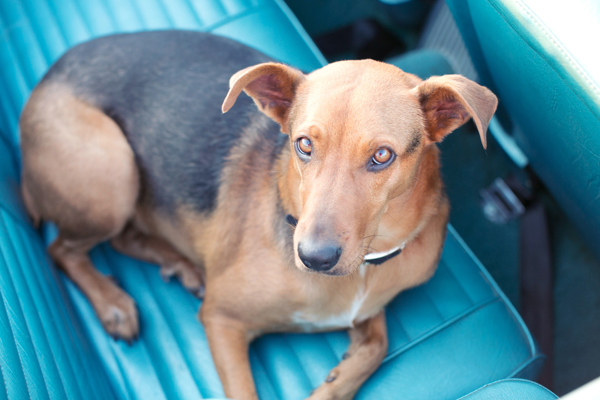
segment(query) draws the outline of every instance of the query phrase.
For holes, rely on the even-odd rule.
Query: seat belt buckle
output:
[[[519,217],[525,213],[525,207],[513,191],[502,178],[496,178],[492,184],[487,188],[480,190],[480,195],[482,199],[482,206],[485,217],[492,222],[499,224],[504,224]]]

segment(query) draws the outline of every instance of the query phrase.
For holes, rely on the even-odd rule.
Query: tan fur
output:
[[[72,237],[88,240],[75,251],[77,262],[68,261],[74,251],[58,241],[53,255],[64,268],[90,298],[101,318],[105,317],[100,305],[111,301],[105,293],[115,288],[91,289],[87,282],[101,282],[103,277],[93,274],[85,251],[98,241],[110,238],[120,251],[167,266],[177,264],[178,272],[190,288],[206,283],[206,292],[200,315],[227,398],[257,399],[248,359],[248,343],[262,333],[282,331],[321,331],[348,327],[351,339],[349,354],[331,373],[329,378],[309,399],[350,399],[380,364],[388,347],[383,307],[402,290],[425,282],[436,270],[445,236],[449,207],[439,174],[438,150],[434,143],[473,116],[485,143],[485,130],[497,103],[494,96],[485,89],[459,76],[437,77],[424,82],[392,66],[368,60],[335,63],[306,76],[286,66],[271,63],[247,68],[234,75],[222,110],[229,110],[243,89],[254,98],[260,109],[282,125],[282,131],[290,134],[291,143],[303,136],[311,139],[314,153],[307,164],[299,160],[292,146],[284,149],[272,167],[269,161],[248,153],[243,145],[234,147],[223,172],[215,211],[201,216],[183,203],[171,220],[141,201],[133,205],[139,189],[131,153],[121,154],[118,184],[128,195],[112,203],[101,193],[97,200],[87,198],[81,189],[88,182],[102,181],[102,155],[92,167],[76,156],[63,160],[74,168],[66,172],[53,161],[44,163],[45,154],[35,142],[57,147],[85,142],[83,151],[92,146],[84,131],[95,131],[93,138],[115,149],[124,149],[122,133],[99,112],[62,92],[59,97],[74,110],[75,122],[55,122],[62,109],[50,103],[45,87],[35,90],[22,119],[24,163],[23,190],[29,212],[33,217],[53,220]],[[295,249],[300,241],[317,236],[339,240],[344,252],[330,275],[307,272]],[[82,205],[71,201],[90,201],[84,230],[74,231],[70,215],[64,222],[57,211]],[[388,167],[376,173],[364,169],[376,150],[384,146],[393,150],[398,158]],[[367,252],[387,250],[405,243],[403,253],[379,266],[364,265],[362,261]],[[109,332],[128,338],[136,334],[137,326],[118,327],[114,320],[105,326]],[[282,219],[280,208],[298,218],[297,228],[288,227],[285,235],[278,234]],[[240,139],[251,144],[262,123],[259,119],[249,126]],[[99,223],[115,206],[122,212],[107,225]],[[85,263],[83,277],[77,277],[77,265]],[[61,191],[63,186],[78,194],[71,196]]]

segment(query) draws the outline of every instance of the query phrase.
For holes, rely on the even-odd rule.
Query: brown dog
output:
[[[457,74],[423,80],[387,64],[368,60],[337,62],[307,75],[285,65],[270,62],[260,53],[228,40],[201,33],[171,31],[110,36],[71,49],[50,71],[34,91],[21,118],[23,162],[22,189],[27,208],[35,221],[52,220],[59,226],[59,236],[49,249],[54,260],[88,297],[109,334],[131,341],[139,333],[135,302],[109,279],[95,270],[87,253],[95,244],[108,239],[121,252],[162,265],[162,273],[178,275],[186,287],[196,291],[207,284],[200,315],[226,395],[237,400],[257,398],[248,360],[248,343],[265,332],[349,329],[351,344],[346,356],[309,398],[314,399],[350,399],[380,364],[388,349],[383,307],[402,290],[422,283],[434,274],[445,237],[449,206],[440,180],[437,142],[473,117],[485,148],[486,127],[497,105],[496,97],[488,90]],[[230,88],[220,110],[220,99],[232,72],[253,64],[230,77]],[[262,115],[242,91],[252,98],[260,111],[280,125]]]

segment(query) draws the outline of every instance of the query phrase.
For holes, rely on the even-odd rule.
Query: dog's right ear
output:
[[[262,112],[280,124],[283,133],[287,133],[289,111],[298,86],[305,78],[303,73],[286,65],[275,63],[263,63],[242,70],[234,74],[230,79],[230,89],[223,103],[222,108],[223,113],[227,112],[234,104],[243,89],[254,101]]]

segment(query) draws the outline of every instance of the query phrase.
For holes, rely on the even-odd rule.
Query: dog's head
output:
[[[497,99],[489,90],[459,75],[449,75],[422,80],[391,65],[370,60],[336,62],[307,75],[285,65],[273,63],[260,64],[238,72],[230,79],[230,90],[222,106],[224,113],[231,108],[242,90],[252,97],[261,111],[280,124],[282,132],[289,134],[294,168],[299,176],[300,213],[294,236],[295,263],[298,267],[332,275],[348,275],[361,263],[390,201],[412,190],[425,150],[473,117],[485,148],[487,126],[497,106]]]

